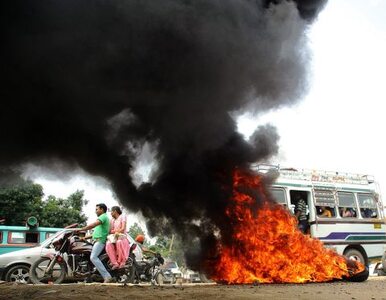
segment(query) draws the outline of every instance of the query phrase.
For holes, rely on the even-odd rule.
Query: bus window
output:
[[[0,244],[4,243],[3,242],[3,232],[0,231]]]
[[[338,193],[338,199],[339,213],[342,218],[348,218],[346,217],[356,218],[357,216],[357,210],[355,202],[355,198],[353,193],[339,192]]]
[[[371,194],[358,194],[358,199],[359,207],[362,218],[376,218],[378,217],[377,210],[377,205],[374,198]]]
[[[25,243],[25,233],[23,232],[10,232],[9,235],[9,243],[12,244],[20,244]]]
[[[327,218],[335,217],[335,211],[334,207],[324,206],[316,206],[317,213],[318,217]]]
[[[286,200],[285,193],[284,189],[276,188],[271,188],[270,191],[274,200],[279,204],[284,205],[286,205]]]
[[[318,217],[326,218],[335,217],[336,217],[335,208],[335,197],[333,191],[328,189],[315,189],[314,191],[315,203],[316,210]]]
[[[29,243],[38,243],[38,233],[28,233],[30,232],[26,233],[26,241],[24,242]]]

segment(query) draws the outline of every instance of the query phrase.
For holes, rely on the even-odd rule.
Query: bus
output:
[[[0,225],[0,255],[14,251],[37,246],[39,244],[57,232],[64,228],[59,228],[39,227],[37,219],[34,217],[29,217],[26,222],[26,226],[12,226]]]
[[[378,185],[372,176],[367,175],[325,171],[285,168],[269,165],[259,165],[255,168],[260,173],[266,174],[270,171],[276,178],[270,186],[271,194],[275,201],[289,209],[293,214],[297,199],[302,198],[306,201],[307,208],[308,228],[307,232],[312,237],[321,240],[325,246],[333,249],[338,253],[352,259],[358,260],[367,266],[374,263],[379,264],[386,250],[386,230],[384,209]]]

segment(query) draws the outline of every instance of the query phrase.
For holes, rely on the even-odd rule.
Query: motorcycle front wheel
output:
[[[53,283],[57,284],[61,283],[64,279],[66,275],[66,269],[64,261],[59,262],[55,262],[50,273],[45,273],[51,261],[51,259],[47,257],[42,257],[32,264],[30,271],[30,280],[35,284],[48,284]]]

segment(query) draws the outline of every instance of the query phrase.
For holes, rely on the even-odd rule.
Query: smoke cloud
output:
[[[53,159],[64,162],[70,168],[80,168],[93,175],[102,176],[110,181],[114,191],[121,203],[132,211],[141,211],[148,221],[148,227],[153,234],[169,230],[177,231],[187,242],[198,243],[188,256],[190,266],[199,267],[200,260],[212,250],[216,237],[226,238],[229,226],[224,219],[223,211],[230,196],[232,170],[236,167],[245,168],[251,163],[268,158],[277,153],[278,134],[273,126],[259,127],[247,142],[237,131],[233,114],[249,109],[261,112],[291,104],[299,100],[307,89],[307,63],[309,58],[305,32],[326,1],[180,0],[38,1],[26,1],[2,1],[1,8],[2,45],[1,49],[2,67],[0,123],[0,167],[13,166],[29,162],[45,164]],[[148,182],[135,182],[133,178],[134,166],[138,166],[138,156],[155,167]]]

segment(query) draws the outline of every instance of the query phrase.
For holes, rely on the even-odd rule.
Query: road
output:
[[[7,283],[0,283],[0,299],[7,299],[12,300],[26,299],[30,300],[87,299],[93,300],[102,299],[222,299],[302,299],[306,300],[311,299],[315,300],[324,299],[334,300],[337,299],[369,299],[386,300],[386,276],[381,277],[370,277],[367,281],[359,283],[345,282],[340,282],[309,284],[275,284],[241,285],[191,284],[179,284],[172,286],[164,286],[134,285],[124,286],[117,284],[76,284],[54,285],[18,285]]]

